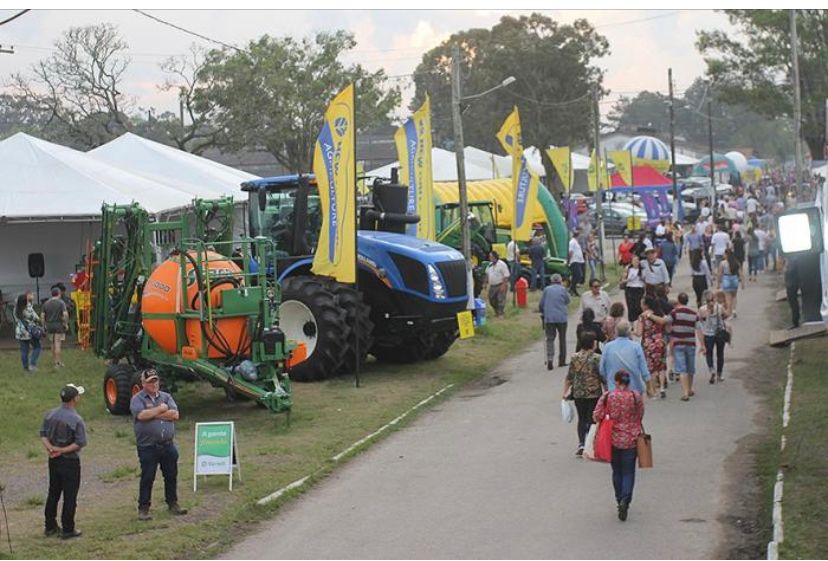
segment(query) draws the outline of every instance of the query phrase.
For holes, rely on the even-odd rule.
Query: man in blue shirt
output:
[[[559,366],[566,366],[566,331],[568,315],[568,306],[570,302],[570,295],[562,285],[562,276],[556,273],[551,276],[551,284],[544,288],[539,306],[546,337],[547,370],[553,370],[554,346],[556,334],[559,338]]]
[[[623,369],[630,373],[630,389],[643,394],[651,377],[647,365],[645,356],[641,344],[630,339],[630,325],[625,319],[617,323],[617,338],[605,345],[601,357],[600,372],[609,392],[615,388],[614,376],[617,371]]]

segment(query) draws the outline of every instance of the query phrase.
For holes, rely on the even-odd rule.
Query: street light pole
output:
[[[708,99],[707,106],[708,129],[709,143],[710,173],[712,196],[712,204],[711,213],[714,219],[716,218],[716,200],[717,194],[715,186],[715,172],[714,157],[713,142],[711,101]]]
[[[460,86],[460,53],[459,48],[456,44],[452,49],[452,114],[459,194],[459,200],[461,220],[462,246],[462,252],[467,264],[467,270],[471,268],[471,248],[468,218],[468,201],[465,168],[462,117],[460,106],[461,97]]]
[[[795,144],[795,166],[796,178],[794,190],[795,196],[799,199],[802,186],[802,168],[801,123],[801,101],[799,71],[798,52],[798,44],[797,25],[796,21],[797,13],[795,9],[789,10],[790,16],[790,28],[791,50],[794,92],[794,122]]]
[[[675,135],[674,130],[675,126],[673,88],[672,72],[672,68],[668,68],[669,95],[670,125],[670,139],[671,159],[672,173],[671,173],[673,192],[673,219],[678,220],[680,199],[677,186],[676,169],[675,142]]]

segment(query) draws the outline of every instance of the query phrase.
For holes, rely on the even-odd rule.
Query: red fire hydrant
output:
[[[521,277],[515,282],[515,289],[517,305],[520,308],[527,308],[528,283],[525,278]]]

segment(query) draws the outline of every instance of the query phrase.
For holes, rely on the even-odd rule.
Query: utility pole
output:
[[[670,139],[671,159],[672,173],[671,173],[673,193],[673,219],[677,221],[679,214],[679,208],[680,200],[677,186],[676,169],[675,144],[675,136],[674,129],[675,125],[674,110],[673,84],[672,75],[672,68],[668,68],[669,98],[670,124]]]
[[[794,123],[795,145],[795,170],[796,174],[795,189],[795,196],[799,198],[802,187],[802,171],[803,167],[802,160],[801,131],[801,100],[798,55],[798,40],[796,19],[797,11],[793,9],[789,10],[790,18],[790,29],[791,51],[793,74],[794,96]]]
[[[471,270],[471,250],[468,217],[468,203],[464,156],[464,144],[462,122],[462,116],[460,108],[461,93],[460,86],[460,51],[458,45],[453,45],[452,50],[452,114],[459,194],[462,240],[462,250],[467,266],[467,270]]]
[[[597,193],[595,198],[596,202],[596,214],[598,223],[599,243],[602,267],[602,277],[605,277],[604,270],[604,248],[605,236],[604,223],[602,209],[602,202],[603,188],[602,179],[603,175],[600,163],[600,113],[598,93],[598,88],[596,84],[592,89],[593,99],[594,140]]]
[[[715,220],[716,214],[716,202],[717,194],[715,186],[715,169],[713,143],[712,120],[712,111],[711,107],[712,103],[708,99],[707,106],[708,129],[709,143],[710,175],[712,194],[712,204],[711,213]]]

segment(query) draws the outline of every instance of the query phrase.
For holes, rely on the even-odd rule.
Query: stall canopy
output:
[[[432,148],[432,172],[434,181],[457,181],[457,167],[455,153],[450,151],[438,148]],[[484,180],[493,178],[493,171],[490,165],[486,166],[477,165],[473,162],[465,161],[465,172],[467,180]],[[391,175],[391,170],[400,167],[399,160],[367,172],[366,175],[370,177],[389,178]]]
[[[180,188],[161,184],[94,159],[82,152],[38,139],[22,133],[18,133],[0,142],[0,214],[7,222],[18,221],[83,220],[100,216],[102,202],[124,204],[137,201],[149,211],[155,213],[187,206],[191,201],[194,194]]]
[[[714,170],[717,172],[728,172],[734,175],[738,174],[738,170],[734,162],[724,155],[718,154],[714,154],[713,158],[714,164]],[[710,172],[710,157],[708,156],[701,160],[693,169],[691,175],[694,176],[708,176]]]
[[[633,182],[634,188],[657,188],[672,187],[672,181],[650,166],[641,166],[633,165]],[[611,187],[620,189],[632,187],[624,182],[619,173],[614,173],[611,178]]]
[[[224,195],[233,196],[237,199],[241,197],[240,183],[258,178],[257,176],[181,150],[176,148],[152,141],[131,133],[126,133],[104,145],[89,151],[88,155],[96,160],[168,186],[184,190],[201,197],[212,198]]]

